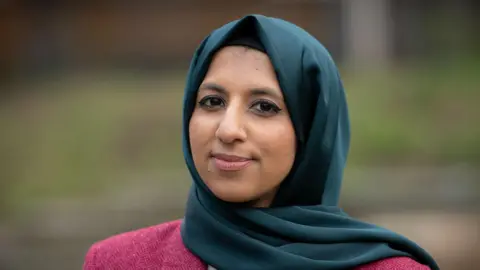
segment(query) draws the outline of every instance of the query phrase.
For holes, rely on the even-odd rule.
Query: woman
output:
[[[317,40],[300,28],[283,20],[257,15],[251,15],[227,24],[211,33],[198,48],[191,63],[184,97],[183,141],[186,163],[194,181],[189,198],[184,219],[112,237],[96,244],[88,251],[83,269],[245,269],[439,269],[432,257],[414,243],[395,233],[351,218],[337,207],[343,171],[349,146],[349,121],[344,91],[336,66],[326,50]]]

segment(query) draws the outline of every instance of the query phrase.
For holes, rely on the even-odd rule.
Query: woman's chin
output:
[[[237,189],[224,189],[220,188],[216,187],[218,188],[210,188],[213,194],[219,199],[226,202],[233,203],[245,203],[251,201],[255,199],[255,195],[250,192]]]
[[[263,195],[249,191],[247,190],[243,192],[237,189],[231,190],[217,190],[213,189],[212,191],[215,196],[222,201],[230,203],[245,204],[252,207],[258,208],[262,208],[269,207],[273,198],[270,194]]]

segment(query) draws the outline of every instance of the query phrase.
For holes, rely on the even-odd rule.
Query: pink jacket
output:
[[[96,243],[88,250],[83,268],[85,270],[127,270],[138,269],[161,270],[207,270],[207,265],[189,251],[183,244],[180,233],[180,220],[174,221],[138,230],[117,235]],[[429,270],[430,268],[415,261],[407,257],[396,257],[382,260],[358,267],[354,270]]]

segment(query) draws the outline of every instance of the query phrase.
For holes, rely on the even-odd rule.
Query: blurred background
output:
[[[137,1],[105,0],[90,1],[24,0],[3,0],[0,6],[0,269],[80,269],[86,251],[91,244],[110,235],[147,226],[182,217],[190,179],[184,164],[181,148],[181,110],[184,81],[190,58],[203,37],[215,28],[249,13],[259,13],[282,18],[296,23],[317,37],[329,50],[338,64],[347,90],[352,124],[352,145],[344,182],[342,205],[351,215],[381,225],[410,237],[431,252],[443,269],[477,269],[480,262],[480,108],[480,2],[473,0],[264,0],[221,1],[217,0]]]

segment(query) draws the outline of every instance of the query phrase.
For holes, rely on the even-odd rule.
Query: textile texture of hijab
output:
[[[337,68],[327,50],[313,37],[304,30],[284,20],[258,15],[249,15],[225,25],[214,31],[204,39],[193,56],[185,88],[183,119],[183,147],[185,160],[193,181],[182,226],[182,238],[187,248],[208,264],[218,269],[310,269],[348,269],[388,257],[407,256],[434,269],[439,269],[432,257],[415,243],[400,235],[377,226],[356,220],[343,212],[338,206],[341,184],[350,141],[349,120],[345,94]],[[217,51],[240,37],[249,40],[258,40],[272,62],[292,120],[297,140],[297,151],[293,167],[281,185],[271,208],[252,208],[244,205],[225,202],[217,199],[203,182],[195,168],[189,142],[189,122],[195,106],[197,90],[207,72],[211,59]]]

